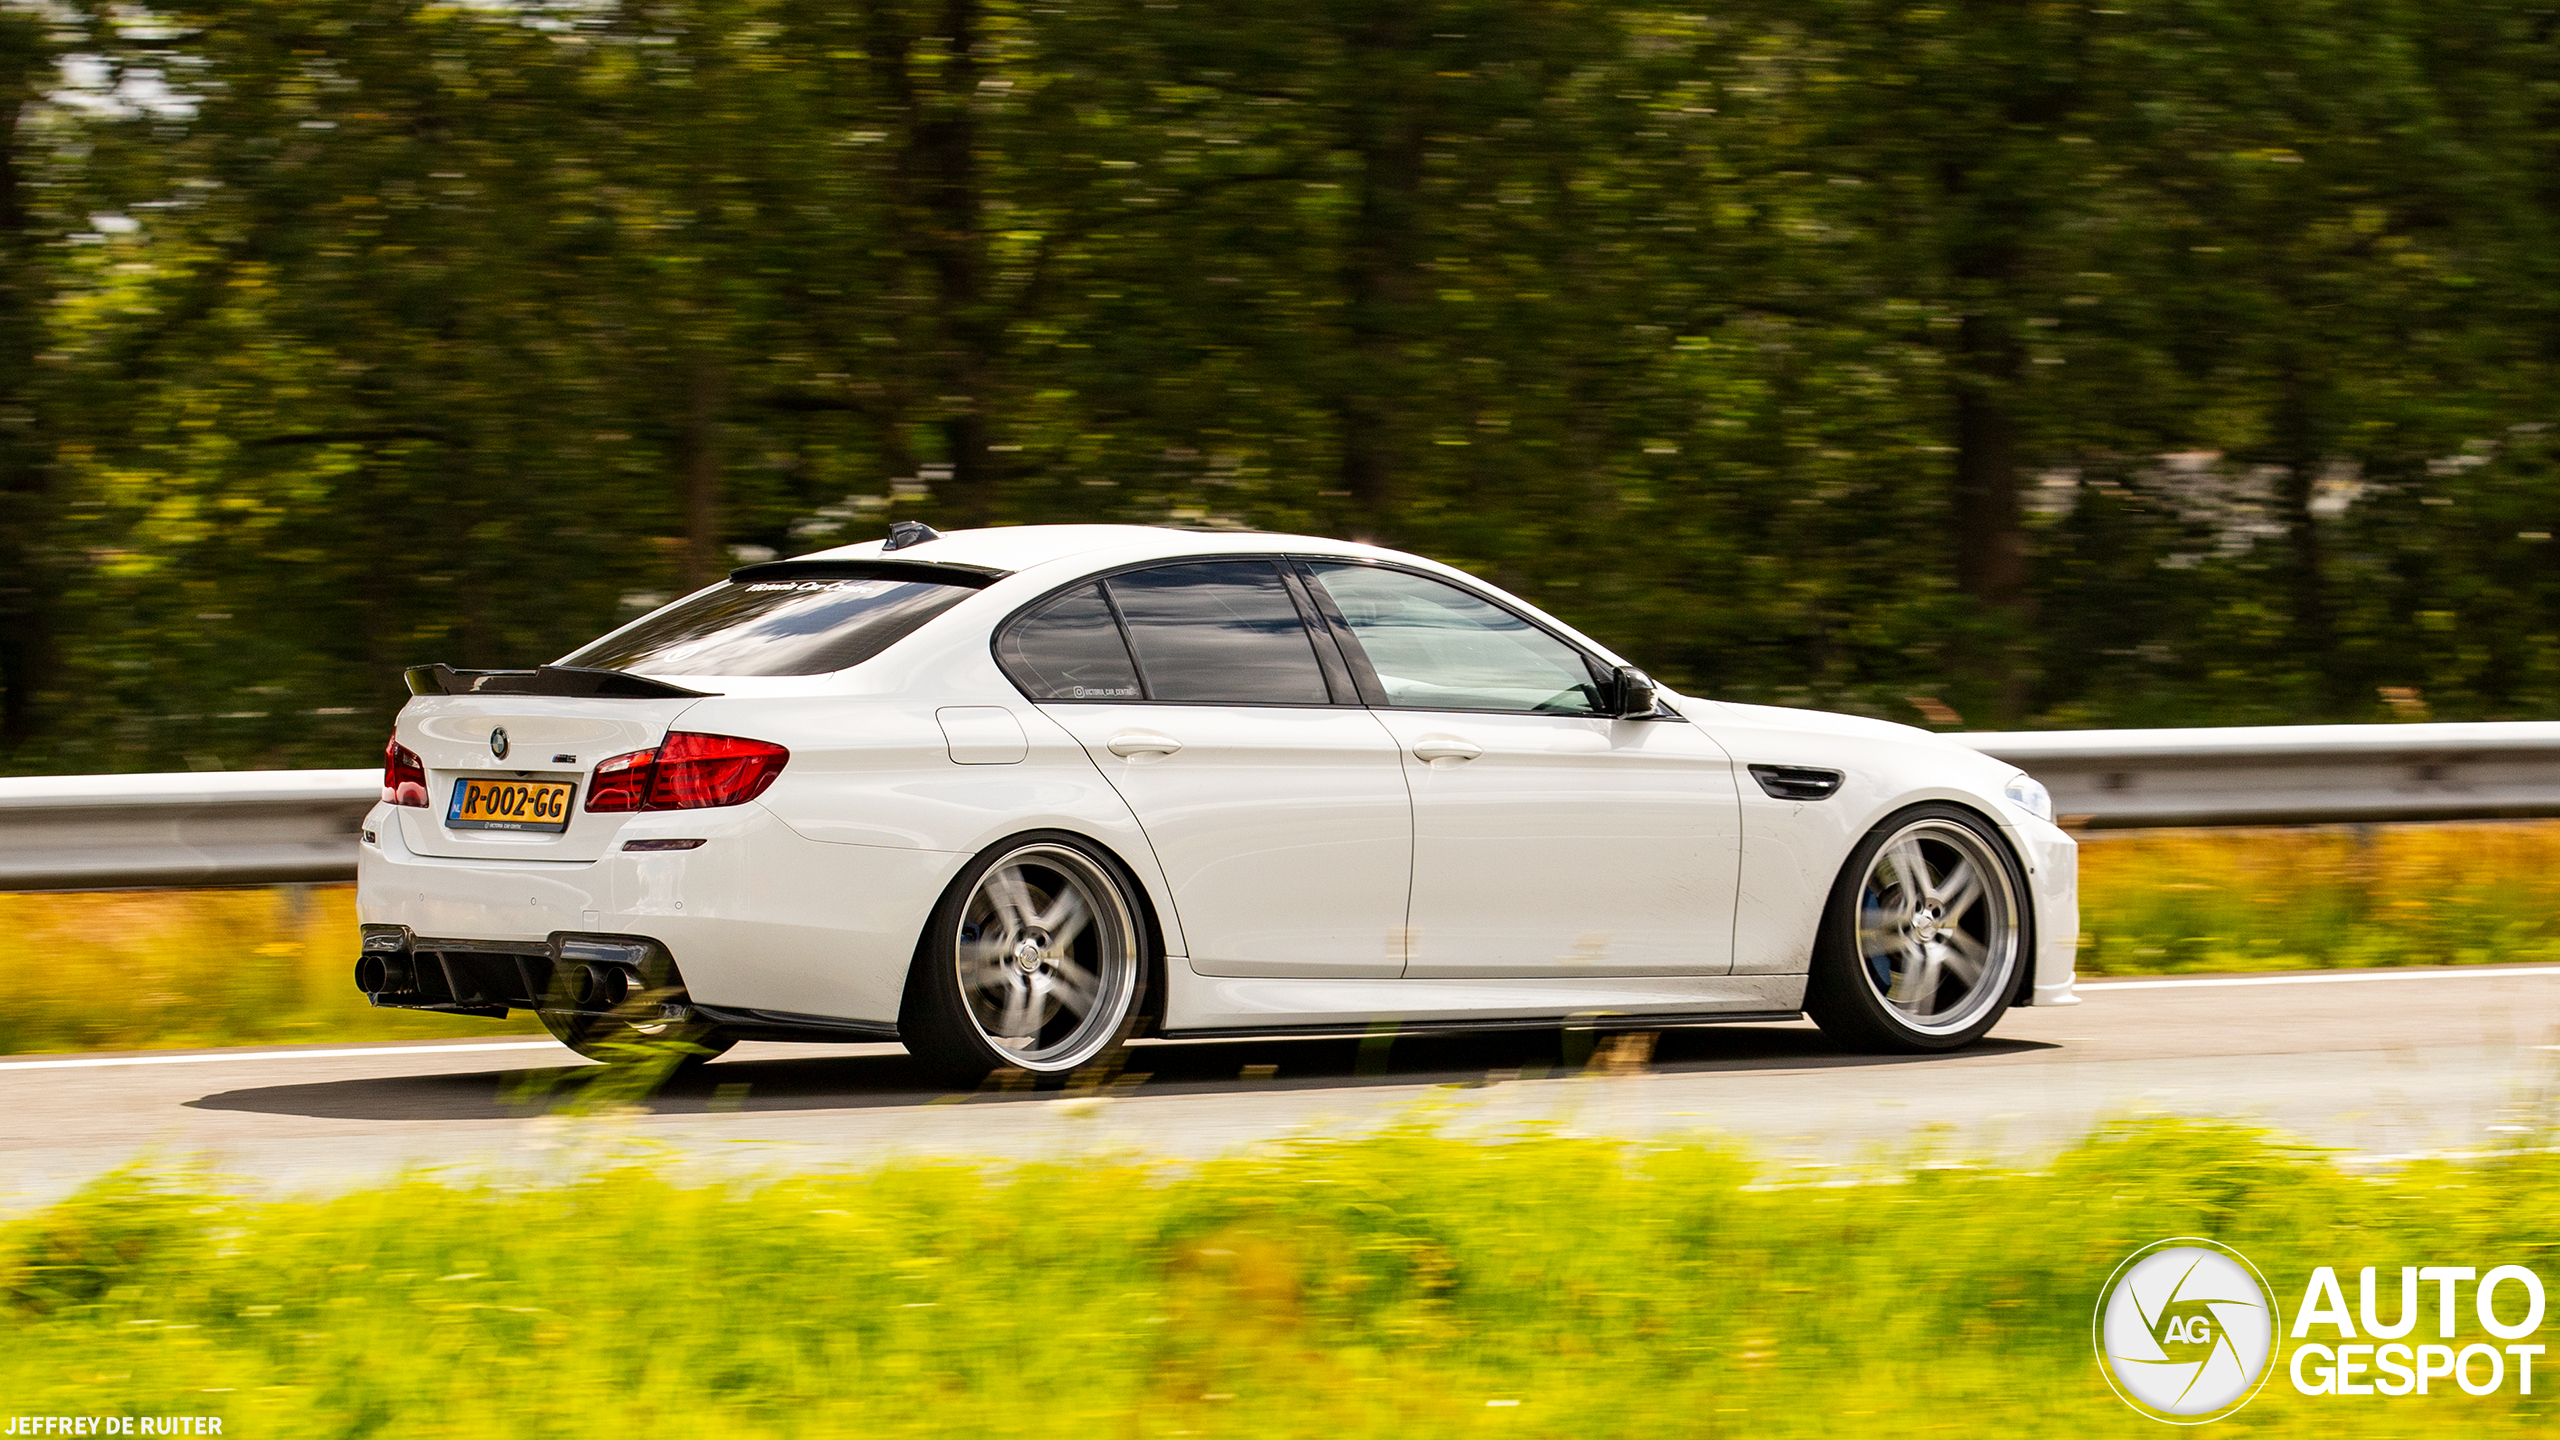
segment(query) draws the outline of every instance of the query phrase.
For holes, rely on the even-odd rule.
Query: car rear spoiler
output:
[[[546,665],[530,670],[457,670],[443,663],[409,667],[404,674],[411,695],[523,695],[584,698],[680,698],[709,696],[718,692],[704,692],[621,671],[572,666]]]
[[[890,560],[857,558],[811,560],[797,559],[760,562],[732,570],[727,578],[734,583],[802,579],[870,579],[916,581],[982,589],[1013,573],[989,567],[946,562],[899,559]]]

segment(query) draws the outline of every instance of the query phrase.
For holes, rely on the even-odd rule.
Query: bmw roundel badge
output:
[[[502,760],[507,757],[510,747],[510,742],[506,729],[502,726],[493,728],[489,736],[489,747],[494,757]]]

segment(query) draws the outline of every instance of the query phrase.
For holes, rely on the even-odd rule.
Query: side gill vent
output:
[[[1828,798],[1838,791],[1844,780],[1843,772],[1823,768],[1765,764],[1753,764],[1747,767],[1764,792],[1773,798],[1796,801],[1818,801]]]

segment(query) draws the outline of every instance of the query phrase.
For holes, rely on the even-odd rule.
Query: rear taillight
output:
[[[386,743],[381,801],[391,805],[425,808],[428,804],[425,769],[419,756],[397,742],[396,737]]]
[[[779,775],[790,755],[786,748],[769,742],[722,736],[677,732],[667,735],[657,751],[654,780],[644,809],[667,810],[728,806],[746,803],[761,795]]]
[[[608,759],[597,766],[591,781],[585,809],[590,812],[628,812],[642,810],[650,786],[657,750],[648,749]]]
[[[655,749],[629,753],[600,763],[591,782],[585,808],[591,812],[662,811],[740,805],[756,799],[771,785],[790,757],[787,748],[772,743],[735,737],[673,732]]]

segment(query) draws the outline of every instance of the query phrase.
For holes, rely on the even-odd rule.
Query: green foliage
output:
[[[2311,1265],[2549,1262],[2560,1166],[2534,1150],[2360,1178],[2266,1134],[2218,1123],[2152,1122],[2107,1128],[2039,1169],[1957,1166],[1922,1155],[1809,1186],[1714,1145],[1643,1146],[1531,1134],[1479,1145],[1412,1128],[1357,1142],[1311,1142],[1184,1168],[1087,1159],[989,1170],[923,1163],[751,1182],[690,1180],[646,1159],[529,1187],[418,1179],[324,1200],[238,1202],[134,1172],[0,1229],[0,1379],[28,1412],[220,1414],[227,1433],[548,1435],[645,1428],[756,1435],[1553,1435],[1957,1433],[2142,1434],[2150,1425],[2107,1392],[2089,1349],[2092,1306],[2113,1266],[2136,1247],[2170,1236],[2211,1235],[2249,1254],[2292,1309]],[[2382,1406],[2306,1400],[2277,1379],[2236,1422],[2252,1434],[2541,1433],[2549,1401],[2439,1393]]]
[[[1106,519],[1363,534],[1441,555],[1515,587],[1700,694],[2051,725],[2560,714],[2560,501],[2551,481],[2551,25],[2508,2],[2165,3],[2120,11],[2015,1],[1742,3],[1702,14],[1600,0],[1047,5],[1018,0],[177,1],[116,7],[0,3],[0,373],[0,763],[18,771],[364,763],[398,700],[402,665],[538,663],[729,564],[740,546],[791,554],[877,532],[892,513],[954,524]]]

